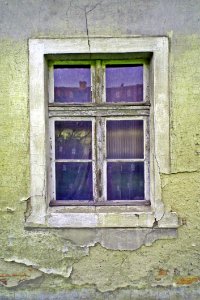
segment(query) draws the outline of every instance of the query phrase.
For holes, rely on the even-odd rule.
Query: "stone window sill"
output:
[[[26,220],[25,227],[36,227],[59,228],[151,228],[155,227],[160,228],[178,228],[179,224],[179,221],[176,213],[172,212],[166,212],[159,218],[155,218],[155,212],[152,211],[151,207],[129,207],[131,206],[123,207],[78,207],[50,207],[47,212],[46,216],[40,216],[40,218],[34,218],[30,217]]]

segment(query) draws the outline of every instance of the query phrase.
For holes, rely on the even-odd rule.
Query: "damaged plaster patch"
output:
[[[0,212],[6,213],[4,212],[12,214],[16,211],[16,208],[8,207],[7,207],[3,209],[0,209]]]
[[[71,266],[67,268],[67,267],[62,271],[58,269],[54,268],[49,268],[41,267],[37,265],[33,262],[29,260],[25,259],[20,259],[16,257],[12,257],[8,259],[5,259],[6,262],[16,263],[22,265],[24,265],[30,267],[37,272],[39,272],[41,277],[42,272],[43,273],[48,274],[58,275],[66,278],[70,277],[70,276],[72,272],[72,268]],[[31,279],[33,279],[32,277]]]
[[[27,206],[26,207],[26,211],[24,212],[25,222],[31,214],[32,212],[31,198],[28,198],[26,202]]]
[[[23,197],[18,201],[21,203],[23,203],[29,200],[30,199],[30,195],[29,197]]]
[[[156,240],[161,239],[169,239],[169,235],[172,239],[177,237],[176,233],[173,229],[172,232],[163,230],[163,231],[155,229],[149,229],[125,230],[121,229],[118,231],[111,229],[110,231],[105,234],[106,233],[102,232],[100,244],[101,243],[103,247],[114,250],[116,249],[119,250],[134,250],[138,249],[143,245],[149,246],[153,244]]]
[[[166,228],[167,225],[169,229],[170,228],[178,227],[179,223],[179,221],[176,213],[172,212],[165,212],[163,216],[159,221],[158,219],[158,227],[161,228]]]
[[[7,207],[6,206],[6,211],[9,213],[14,213],[16,209],[15,208]]]
[[[88,254],[88,249],[86,248],[77,247],[63,239],[57,237],[51,233],[44,230],[39,231],[25,231],[23,239],[16,239],[13,243],[12,237],[8,241],[9,251],[4,256],[4,261],[9,262],[17,263],[23,265],[33,268],[44,274],[60,276],[64,278],[68,278],[72,271],[72,266],[74,261]]]
[[[31,280],[35,280],[43,275],[41,271],[37,270],[34,268],[32,266],[12,261],[6,261],[0,260],[0,285],[2,285],[8,287],[15,287],[19,285],[19,284],[23,282],[27,282]]]
[[[60,275],[61,276],[67,278],[69,278],[72,272],[72,268],[71,266],[67,268],[65,272],[62,272],[58,270],[54,269],[43,268],[39,268],[39,270],[46,274]]]
[[[24,213],[25,221],[26,221],[31,214],[32,210],[31,202],[31,198],[30,196],[28,197],[23,197],[18,201],[21,203],[26,203],[26,209]]]
[[[152,229],[117,229],[108,228],[106,229],[70,229],[54,230],[54,234],[60,237],[68,240],[73,243],[82,247],[88,247],[95,246],[98,242],[105,248],[113,250],[134,250],[139,249],[143,245],[149,246],[153,244],[156,240],[161,239],[177,238],[177,230],[173,228],[169,229],[154,228]]]

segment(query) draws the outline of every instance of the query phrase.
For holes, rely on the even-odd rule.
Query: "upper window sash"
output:
[[[88,68],[90,72],[90,79],[89,86],[90,90],[89,92],[91,100],[86,104],[94,102],[94,92],[93,88],[95,85],[94,81],[95,79],[95,62],[83,61],[74,61],[68,60],[70,61],[60,61],[52,63],[51,61],[49,64],[49,82],[48,86],[49,94],[49,104],[53,103],[54,105],[58,105],[61,103],[65,105],[66,104],[70,104],[74,105],[79,104],[83,104],[85,103],[71,101],[67,102],[61,101],[56,101],[55,88],[55,72],[56,74],[55,69],[59,70],[59,66],[61,70],[65,68],[65,67],[74,70],[72,69],[77,69],[82,67],[83,69],[88,67]],[[74,79],[75,77],[77,81],[74,87],[78,89],[78,83],[81,84],[81,80],[82,82],[85,81],[80,79],[82,78],[77,76],[79,75],[78,74],[74,74]],[[62,74],[60,74],[61,78],[60,82],[57,82],[61,85],[62,83],[63,85],[64,79],[62,81]],[[70,78],[69,80],[71,84],[72,82],[73,78]],[[86,74],[83,74],[82,77],[85,78]]]
[[[126,105],[144,105],[149,104],[149,61],[147,60],[140,60],[142,59],[134,60],[125,60],[121,59],[123,60],[103,60],[101,63],[101,68],[100,72],[102,72],[103,81],[102,102],[107,103],[105,104]],[[136,69],[138,65],[142,67],[142,80],[140,80],[140,84],[142,84],[142,99],[139,99],[135,98],[133,102],[133,100],[129,101],[117,101],[110,101],[109,96],[106,90],[107,90],[107,85],[109,82],[106,77],[108,77],[107,69],[111,68],[115,68],[119,69],[124,67],[125,68],[134,67],[135,65]],[[122,70],[119,74],[121,78],[121,82],[117,81],[119,87],[119,82],[123,88],[126,89],[127,87],[128,82],[130,79],[130,71],[127,69],[129,77],[127,82],[121,77],[126,74],[126,70]],[[134,72],[133,77],[138,77],[139,73],[138,70]],[[112,75],[111,73],[110,77],[115,73],[113,69]]]
[[[49,104],[51,107],[63,105],[63,106],[80,105],[94,105],[101,104],[111,105],[113,104],[117,106],[128,105],[137,106],[142,105],[149,105],[149,64],[148,60],[143,60],[140,59],[136,60],[100,60],[82,61],[78,60],[74,61],[57,61],[49,63]],[[91,83],[91,101],[83,102],[79,101],[75,102],[71,101],[56,101],[55,92],[55,82],[54,80],[56,71],[59,67],[64,69],[65,67],[74,70],[72,69],[80,68],[82,67],[90,67]],[[106,92],[109,88],[106,84],[106,70],[109,70],[111,67],[119,69],[124,67],[124,68],[119,75],[121,75],[121,81],[116,79],[116,75],[113,71],[111,75],[115,75],[116,84],[114,81],[114,85],[119,86],[116,88],[114,88],[118,94],[126,92],[126,94],[130,93],[135,93],[135,91],[132,91],[134,87],[133,86],[129,88],[131,78],[129,77],[131,76],[130,72],[132,71],[133,75],[133,82],[136,81],[137,86],[141,85],[142,87],[143,99],[137,99],[137,96],[131,96],[135,99],[128,100],[131,98],[127,96],[124,102],[122,98],[119,102],[116,95],[114,101],[110,101],[109,96]],[[137,70],[137,66],[142,68],[142,76],[142,81],[140,78],[140,85],[136,77],[141,76],[141,74],[136,74],[140,72],[134,71],[134,65]],[[127,78],[122,79],[123,74],[125,77],[127,74]],[[107,83],[111,82],[111,78]],[[125,68],[127,67],[127,73]],[[78,75],[76,79],[78,80]],[[135,90],[137,88],[135,85]],[[132,67],[132,70],[129,68]],[[81,84],[81,80],[79,83]]]

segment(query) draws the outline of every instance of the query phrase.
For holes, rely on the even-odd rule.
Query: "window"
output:
[[[178,224],[176,213],[165,211],[161,190],[161,173],[169,174],[170,170],[169,131],[168,67],[168,38],[131,38],[91,38],[89,50],[86,38],[75,38],[63,40],[39,39],[29,41],[30,96],[30,124],[31,135],[30,139],[31,159],[31,212],[26,221],[26,226],[37,226],[79,228],[126,227],[130,228],[139,227],[151,227],[156,223],[159,228],[176,228]]]
[[[51,168],[49,185],[51,189],[50,197],[50,205],[150,205],[149,186],[149,122],[150,106],[147,88],[148,84],[148,62],[139,60],[107,60],[71,61],[50,62],[50,89],[49,96],[50,100],[49,109],[50,122]]]

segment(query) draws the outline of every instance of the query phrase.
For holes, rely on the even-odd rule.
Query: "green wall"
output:
[[[200,80],[200,29],[198,16],[200,12],[200,2],[183,0],[155,1],[129,0],[119,1],[111,0],[99,1],[29,0],[25,1],[1,0],[0,7],[0,156],[0,299],[200,299],[200,259],[199,255],[200,245],[199,217],[200,205]],[[88,31],[91,36],[108,35],[112,36],[133,35],[155,36],[159,35],[168,36],[170,43],[170,124],[171,174],[162,176],[162,193],[166,208],[177,213],[183,224],[178,230],[178,238],[159,240],[149,246],[144,246],[134,251],[109,250],[99,244],[81,245],[70,239],[67,230],[42,229],[24,230],[25,214],[27,210],[27,200],[30,195],[29,137],[28,60],[28,38],[52,37],[87,36],[85,15],[87,17]],[[81,230],[77,233],[81,239]]]

